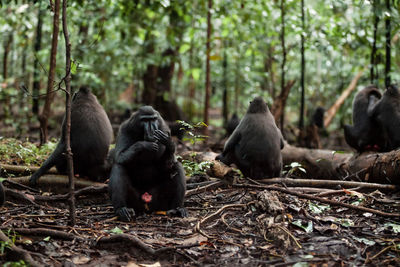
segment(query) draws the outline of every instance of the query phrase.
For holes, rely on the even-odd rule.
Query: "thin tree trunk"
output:
[[[227,58],[226,47],[224,47],[223,62],[222,61],[223,73],[223,82],[222,80],[223,88],[223,117],[224,125],[226,125],[228,121],[228,112],[229,114],[228,107],[228,99],[227,72]]]
[[[282,21],[281,28],[281,38],[282,54],[283,60],[282,58],[281,71],[281,90],[283,93],[285,86],[285,72],[286,56],[285,37],[285,17],[284,0],[281,0],[280,6],[281,12],[281,17]],[[284,117],[285,113],[284,110],[284,106],[280,117],[280,127],[283,132],[284,122]]]
[[[36,36],[34,48],[35,59],[34,62],[34,73],[32,93],[33,95],[33,101],[32,110],[33,114],[37,116],[38,118],[39,108],[39,98],[38,98],[40,90],[40,79],[39,60],[37,54],[41,49],[42,29],[44,12],[41,8],[41,5],[39,5],[38,20],[36,31]]]
[[[73,162],[73,158],[70,141],[71,117],[71,88],[70,84],[71,76],[71,44],[69,38],[67,23],[67,0],[63,0],[62,19],[63,31],[65,40],[66,52],[66,74],[65,78],[66,94],[66,126],[64,130],[65,134],[64,133],[66,148],[66,153],[68,169],[69,185],[69,192],[70,196],[69,200],[70,212],[70,224],[71,226],[75,225],[76,221],[75,212],[75,196],[74,194],[75,190],[74,177]]]
[[[14,34],[10,33],[7,39],[4,44],[3,62],[3,78],[5,81],[8,77],[8,57],[10,53],[11,49],[11,45],[13,40],[13,35]]]
[[[376,57],[377,45],[376,47],[377,41],[377,33],[379,21],[379,17],[377,14],[377,0],[373,0],[373,10],[374,22],[373,37],[373,41],[371,54],[370,65],[370,80],[371,84],[376,84],[377,80],[377,76],[374,74],[377,73],[376,68]]]
[[[301,78],[300,82],[301,86],[301,99],[300,112],[299,129],[302,130],[304,126],[304,117],[305,97],[305,80],[304,82],[305,76],[305,59],[304,55],[305,49],[304,50],[305,37],[304,39],[305,31],[305,23],[304,4],[304,0],[301,0],[301,18],[302,22],[301,43]]]
[[[385,84],[386,88],[390,85],[391,81],[390,75],[391,65],[391,11],[390,0],[386,0],[386,5],[387,11],[389,15],[387,16],[385,20],[386,30],[386,53],[385,72]]]
[[[212,0],[208,0],[207,24],[207,31],[206,52],[206,71],[205,90],[206,88],[205,96],[204,117],[204,122],[207,126],[209,123],[209,112],[210,102],[209,104],[211,91],[210,82],[210,53],[211,31],[211,18]],[[206,126],[205,131],[206,135],[208,133],[208,129]]]
[[[53,27],[51,52],[50,59],[50,67],[49,71],[47,87],[45,103],[42,112],[39,117],[40,127],[41,131],[40,132],[40,144],[42,145],[47,142],[48,138],[48,119],[50,115],[51,111],[51,104],[54,98],[55,94],[53,91],[56,67],[56,61],[58,41],[59,25],[60,0],[55,0],[54,7]]]

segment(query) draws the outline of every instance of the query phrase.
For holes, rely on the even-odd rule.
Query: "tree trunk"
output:
[[[385,83],[386,89],[391,83],[390,73],[391,67],[391,11],[390,0],[386,0],[386,5],[387,11],[389,15],[387,16],[385,20],[386,32],[386,53],[385,72]]]
[[[68,170],[69,184],[69,192],[70,196],[69,200],[70,214],[69,213],[70,221],[70,225],[74,226],[76,222],[75,207],[75,194],[74,196],[75,188],[74,179],[73,158],[70,141],[71,119],[71,99],[72,93],[70,84],[71,76],[71,44],[69,38],[67,23],[67,0],[63,0],[62,19],[62,23],[66,49],[66,74],[65,78],[66,94],[66,126],[64,130],[64,134],[66,147],[66,153]]]
[[[36,31],[36,36],[34,48],[34,56],[35,54],[34,66],[33,89],[32,87],[33,101],[32,110],[33,114],[37,116],[38,118],[39,112],[39,105],[40,83],[40,73],[39,60],[37,56],[38,52],[41,50],[42,28],[44,12],[41,7],[41,3],[39,6],[38,19]]]
[[[305,59],[304,55],[305,49],[304,50],[305,37],[304,39],[305,31],[305,23],[304,4],[304,0],[301,0],[301,19],[302,23],[301,42],[301,77],[300,81],[301,89],[301,101],[300,110],[299,129],[303,131],[304,123],[304,118],[305,98],[305,80],[304,82],[305,76]]]
[[[282,23],[281,24],[281,38],[282,54],[281,75],[281,92],[284,92],[285,88],[285,71],[286,57],[285,36],[285,13],[284,0],[281,0],[280,6]],[[280,116],[280,127],[283,132],[284,122],[284,110],[286,102],[285,98],[282,108]]]
[[[11,49],[11,45],[13,41],[13,35],[14,34],[10,33],[4,44],[3,62],[3,80],[5,81],[8,77],[8,57],[10,53]]]
[[[227,58],[226,47],[224,47],[224,51],[222,64],[223,70],[223,78],[222,82],[223,90],[223,111],[222,113],[224,125],[226,125],[228,121],[228,117],[229,113],[228,106],[229,101],[228,100],[228,94],[227,75]]]
[[[379,0],[373,0],[373,14],[374,18],[373,33],[373,42],[371,51],[370,68],[370,80],[371,84],[376,84],[377,82],[377,75],[374,75],[377,73],[376,68],[377,68],[376,63],[376,57],[377,45],[376,47],[377,41],[377,34],[379,21],[379,17],[377,14],[377,1]]]
[[[52,40],[52,44],[50,58],[50,64],[45,102],[42,112],[39,117],[40,127],[41,131],[40,132],[40,144],[42,145],[47,142],[48,138],[48,119],[51,113],[51,104],[53,100],[55,95],[54,90],[54,83],[56,68],[56,59],[58,42],[59,24],[60,0],[55,0],[54,7],[53,27]]]
[[[207,24],[207,30],[206,51],[206,69],[205,90],[205,95],[204,116],[204,123],[209,126],[209,114],[210,102],[209,104],[211,91],[210,80],[210,52],[211,46],[210,48],[211,38],[211,18],[212,0],[208,0]],[[205,135],[208,135],[208,129],[209,128],[205,127]]]

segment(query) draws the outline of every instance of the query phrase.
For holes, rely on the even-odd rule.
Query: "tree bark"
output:
[[[34,48],[35,59],[34,62],[34,69],[33,86],[32,90],[33,98],[32,110],[33,114],[37,116],[38,118],[39,112],[39,101],[40,83],[40,79],[39,60],[37,56],[38,53],[41,49],[42,29],[44,12],[41,7],[41,5],[39,5],[38,19],[36,31],[36,36]]]
[[[66,50],[66,75],[64,79],[66,88],[66,126],[64,130],[64,134],[66,147],[66,153],[68,170],[69,184],[69,192],[70,196],[69,201],[70,215],[69,213],[70,221],[70,225],[74,226],[76,222],[75,207],[75,194],[74,196],[75,188],[74,180],[73,157],[71,147],[70,139],[71,121],[71,101],[72,95],[70,83],[71,77],[71,44],[69,38],[68,28],[67,23],[67,4],[68,0],[63,0],[62,16],[62,20],[63,28]]]
[[[47,142],[48,138],[48,120],[51,113],[51,104],[54,98],[55,94],[53,91],[54,89],[54,83],[56,68],[56,61],[58,41],[59,25],[60,0],[55,0],[54,5],[53,29],[52,36],[52,44],[50,58],[50,65],[48,78],[46,95],[45,102],[42,112],[39,117],[40,127],[41,131],[40,132],[40,146]]]
[[[304,118],[305,98],[305,80],[304,82],[305,76],[305,59],[304,55],[305,49],[304,50],[305,37],[304,39],[305,31],[305,23],[304,4],[304,0],[301,0],[301,19],[302,23],[301,42],[301,77],[300,81],[301,89],[301,97],[300,114],[299,125],[299,129],[302,130],[304,126]]]
[[[391,83],[391,79],[390,75],[391,67],[391,9],[390,0],[386,0],[386,5],[387,11],[389,15],[387,16],[385,20],[386,32],[386,53],[385,72],[385,85],[387,89]]]
[[[370,80],[371,84],[376,84],[377,80],[377,76],[374,74],[377,73],[376,68],[376,57],[377,45],[376,47],[377,41],[377,34],[379,21],[379,17],[377,14],[377,1],[379,0],[373,0],[373,14],[374,18],[373,31],[373,42],[371,50],[370,69]]]
[[[206,69],[205,90],[205,95],[204,116],[204,122],[207,126],[209,123],[209,113],[211,88],[210,83],[210,52],[211,46],[210,48],[211,40],[211,18],[212,0],[208,0],[207,24],[207,30],[206,51]],[[208,127],[204,127],[205,135],[208,135]]]
[[[280,4],[281,16],[282,23],[281,24],[281,38],[282,54],[281,75],[281,96],[285,89],[285,72],[286,56],[285,35],[285,11],[284,0],[281,0]],[[280,127],[283,132],[284,122],[284,110],[286,102],[287,96],[284,101],[282,103],[283,105],[281,109],[281,113],[279,117],[277,118],[280,118]]]

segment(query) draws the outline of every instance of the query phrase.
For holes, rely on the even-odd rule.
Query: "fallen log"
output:
[[[383,153],[367,152],[361,154],[345,153],[328,150],[318,149],[310,149],[297,147],[285,144],[282,154],[285,170],[290,169],[291,162],[298,162],[306,171],[306,173],[299,171],[292,172],[298,178],[302,178],[324,180],[349,181],[366,182],[371,183],[400,185],[400,150]],[[210,175],[218,178],[224,178],[231,173],[231,168],[227,168],[223,163],[215,160],[217,154],[213,152],[198,153],[195,157],[190,158],[189,152],[182,155],[183,158],[190,159],[200,162],[203,161],[209,161],[213,163],[210,171]],[[308,183],[303,183],[299,180],[296,186],[309,186]]]
[[[1,164],[1,173],[2,175],[6,174],[23,175],[28,175],[32,174],[37,171],[40,167],[34,166],[25,166],[15,165],[5,164]],[[52,174],[57,174],[57,170],[54,167],[49,170],[45,173]]]
[[[41,176],[37,183],[37,187],[43,190],[49,189],[53,192],[58,192],[56,193],[64,192],[64,193],[68,191],[68,186],[69,182],[68,180],[68,176],[64,175],[55,175],[48,174]],[[75,177],[75,188],[81,188],[89,186],[100,186],[105,184],[96,182],[80,178]],[[30,176],[25,176],[21,177],[6,178],[9,180],[25,185],[29,185]]]

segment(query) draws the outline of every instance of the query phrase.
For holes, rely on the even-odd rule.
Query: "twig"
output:
[[[384,212],[377,210],[360,206],[357,206],[332,200],[319,197],[306,194],[304,194],[292,191],[276,186],[263,186],[257,185],[241,184],[237,184],[232,186],[235,186],[233,187],[246,188],[256,188],[260,189],[273,190],[296,196],[307,199],[318,201],[323,203],[327,203],[331,205],[337,206],[341,206],[355,210],[372,213],[378,215],[385,217],[400,217],[400,213],[390,213]]]
[[[17,258],[22,259],[31,266],[36,267],[42,266],[42,265],[35,261],[31,256],[29,252],[16,246],[1,230],[0,232],[0,240],[5,242],[7,243],[10,250],[11,250],[16,254]]]
[[[293,236],[289,230],[284,227],[278,225],[277,227],[283,231],[291,237],[299,248],[301,249],[302,247],[301,245],[296,238],[296,237]]]
[[[106,193],[108,189],[108,185],[104,184],[105,185],[95,186],[89,186],[75,191],[75,197],[76,197],[88,194],[95,194]],[[69,198],[69,194],[67,193],[65,194],[56,195],[50,196],[43,196],[41,195],[35,196],[35,200],[38,201],[61,201],[65,200]]]
[[[201,230],[201,224],[215,217],[225,210],[230,208],[239,207],[245,207],[253,202],[250,202],[246,204],[232,204],[226,205],[220,208],[220,209],[204,218],[199,221],[198,222],[195,227],[194,230],[207,237],[207,238],[211,238]]]
[[[185,197],[189,197],[189,196],[205,192],[210,189],[213,189],[225,184],[221,181],[217,181],[202,187],[198,187],[198,188],[186,191]]]
[[[7,199],[10,196],[15,198],[18,199],[23,200],[36,207],[39,207],[40,205],[36,203],[31,199],[27,197],[24,193],[4,187],[5,195],[6,193]]]
[[[177,249],[174,247],[164,247],[156,250],[152,248],[146,244],[141,240],[135,236],[127,234],[117,234],[115,235],[109,236],[98,239],[97,243],[111,243],[118,242],[125,243],[123,244],[129,243],[139,248],[145,252],[151,255],[157,255],[163,252]]]
[[[50,236],[54,238],[57,238],[65,240],[74,240],[74,239],[78,240],[82,240],[82,238],[73,234],[66,232],[57,230],[42,228],[34,228],[30,229],[24,228],[13,228],[14,229],[11,229],[17,233],[27,235],[42,236],[40,235],[46,236]],[[4,230],[9,229],[9,227],[0,227],[0,229]]]
[[[305,186],[310,187],[330,188],[334,188],[338,186],[345,188],[359,187],[363,189],[376,189],[392,191],[399,189],[399,186],[395,185],[386,184],[370,183],[350,181],[326,180],[301,179],[283,178],[273,178],[271,179],[266,179],[258,180],[256,184],[284,184],[289,187]]]

